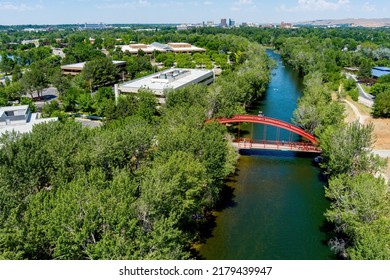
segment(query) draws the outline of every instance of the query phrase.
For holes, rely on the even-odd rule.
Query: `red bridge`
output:
[[[231,118],[220,118],[207,121],[208,122],[213,121],[217,121],[222,124],[237,123],[255,123],[273,126],[278,128],[281,128],[301,136],[308,141],[305,142],[281,141],[279,139],[273,140],[266,140],[265,134],[263,140],[254,140],[251,138],[240,138],[240,134],[236,139],[233,140],[233,145],[240,149],[259,149],[282,150],[286,150],[308,152],[313,152],[318,153],[322,151],[318,147],[318,142],[316,138],[311,134],[300,128],[290,123],[276,119],[271,118],[262,116],[248,115],[236,115]],[[263,129],[266,131],[266,128]]]

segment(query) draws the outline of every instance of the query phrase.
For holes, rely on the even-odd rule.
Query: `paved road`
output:
[[[56,88],[54,87],[50,87],[46,89],[45,89],[42,94],[44,100],[34,102],[37,107],[38,108],[42,108],[45,103],[48,102],[49,102],[58,98],[59,94]],[[33,93],[33,97],[35,98],[38,97],[37,93]],[[27,97],[31,97],[31,95],[29,94],[24,95]]]
[[[75,118],[75,121],[77,121],[81,123],[83,127],[87,127],[92,128],[99,127],[103,125],[103,122],[98,120],[92,120],[81,118]]]
[[[374,102],[374,96],[365,92],[360,83],[359,84],[356,75],[345,73],[347,77],[350,77],[356,81],[359,93],[359,97],[358,101],[362,104],[369,107],[372,107]]]

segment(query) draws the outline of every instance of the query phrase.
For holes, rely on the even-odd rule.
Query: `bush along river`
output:
[[[303,260],[334,259],[335,257],[327,245],[327,235],[324,230],[325,220],[323,214],[329,205],[324,196],[324,188],[325,182],[321,181],[320,170],[311,162],[316,155],[282,151],[251,151],[241,151],[236,174],[232,176],[227,184],[233,191],[233,196],[228,204],[224,206],[224,210],[216,214],[216,226],[213,230],[212,235],[206,242],[199,247],[199,254],[201,258],[213,260],[259,260],[263,259],[276,260]],[[266,116],[290,122],[299,97],[302,95],[302,81],[292,69],[284,65],[280,56],[271,50],[267,50],[267,54],[275,60],[277,66],[272,70],[272,78],[265,95],[253,109],[250,113],[257,114],[260,110]],[[263,125],[255,124],[253,128],[253,139],[263,139]],[[275,140],[276,128],[267,126],[267,138]],[[249,136],[252,125],[241,125],[242,136]],[[289,140],[289,132],[280,131],[280,140],[284,139]]]

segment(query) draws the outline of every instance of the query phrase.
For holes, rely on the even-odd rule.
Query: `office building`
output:
[[[0,107],[0,135],[7,132],[12,132],[12,131],[20,133],[27,133],[32,131],[34,125],[48,122],[53,121],[57,121],[58,119],[57,117],[53,118],[40,118],[40,113],[31,113],[28,105],[21,105],[19,106],[12,106]]]
[[[163,44],[156,42],[153,43],[149,45],[143,44],[132,44],[126,45],[121,47],[122,52],[128,52],[135,55],[138,54],[138,51],[141,50],[146,54],[151,54],[155,51],[163,52],[186,53],[200,52],[204,52],[207,51],[203,48],[200,48],[192,45],[188,43],[174,43],[174,42],[166,44]]]
[[[80,74],[84,67],[86,63],[87,62],[79,62],[81,63],[77,63],[60,66],[63,72],[64,75],[72,75],[74,76]],[[114,59],[113,64],[114,64],[121,69],[121,70],[125,68],[126,64],[126,61],[115,61]]]
[[[160,104],[165,103],[164,95],[166,90],[171,89],[179,89],[189,85],[198,83],[207,85],[213,82],[215,78],[213,70],[189,69],[170,69],[143,77],[141,78],[124,83],[116,87],[115,94],[117,99],[119,94],[124,93],[133,93],[138,92],[139,89],[144,88],[152,90],[158,99]]]

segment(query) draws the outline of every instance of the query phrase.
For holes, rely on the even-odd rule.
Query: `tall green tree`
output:
[[[97,87],[105,86],[110,85],[116,82],[119,78],[119,71],[111,59],[107,57],[99,58],[90,61],[86,63],[81,73],[82,76],[89,86],[90,86],[91,90]]]
[[[385,161],[378,156],[371,153],[373,146],[375,140],[373,136],[373,124],[362,125],[357,121],[347,125],[343,125],[336,127],[329,126],[321,135],[321,143],[320,143],[325,161],[321,166],[326,169],[328,173],[333,175],[346,174],[350,176],[355,176],[364,172],[375,174],[383,169],[385,165]]]
[[[44,61],[38,61],[31,65],[30,69],[25,72],[20,80],[20,82],[25,92],[31,95],[31,98],[34,98],[33,93],[36,92],[38,97],[41,97],[43,90],[49,86],[49,81],[50,77],[49,72],[49,65]]]
[[[382,178],[375,178],[372,174],[362,173],[352,178],[343,174],[335,177],[330,180],[325,192],[326,196],[332,201],[330,209],[326,211],[325,215],[329,221],[335,223],[337,232],[345,235],[344,242],[338,242],[339,245],[343,243],[343,246],[333,246],[334,249],[346,257],[353,259],[380,259],[385,260],[390,259],[390,249],[387,244],[390,244],[390,234],[388,230],[390,226],[389,218],[390,214],[388,187]]]

